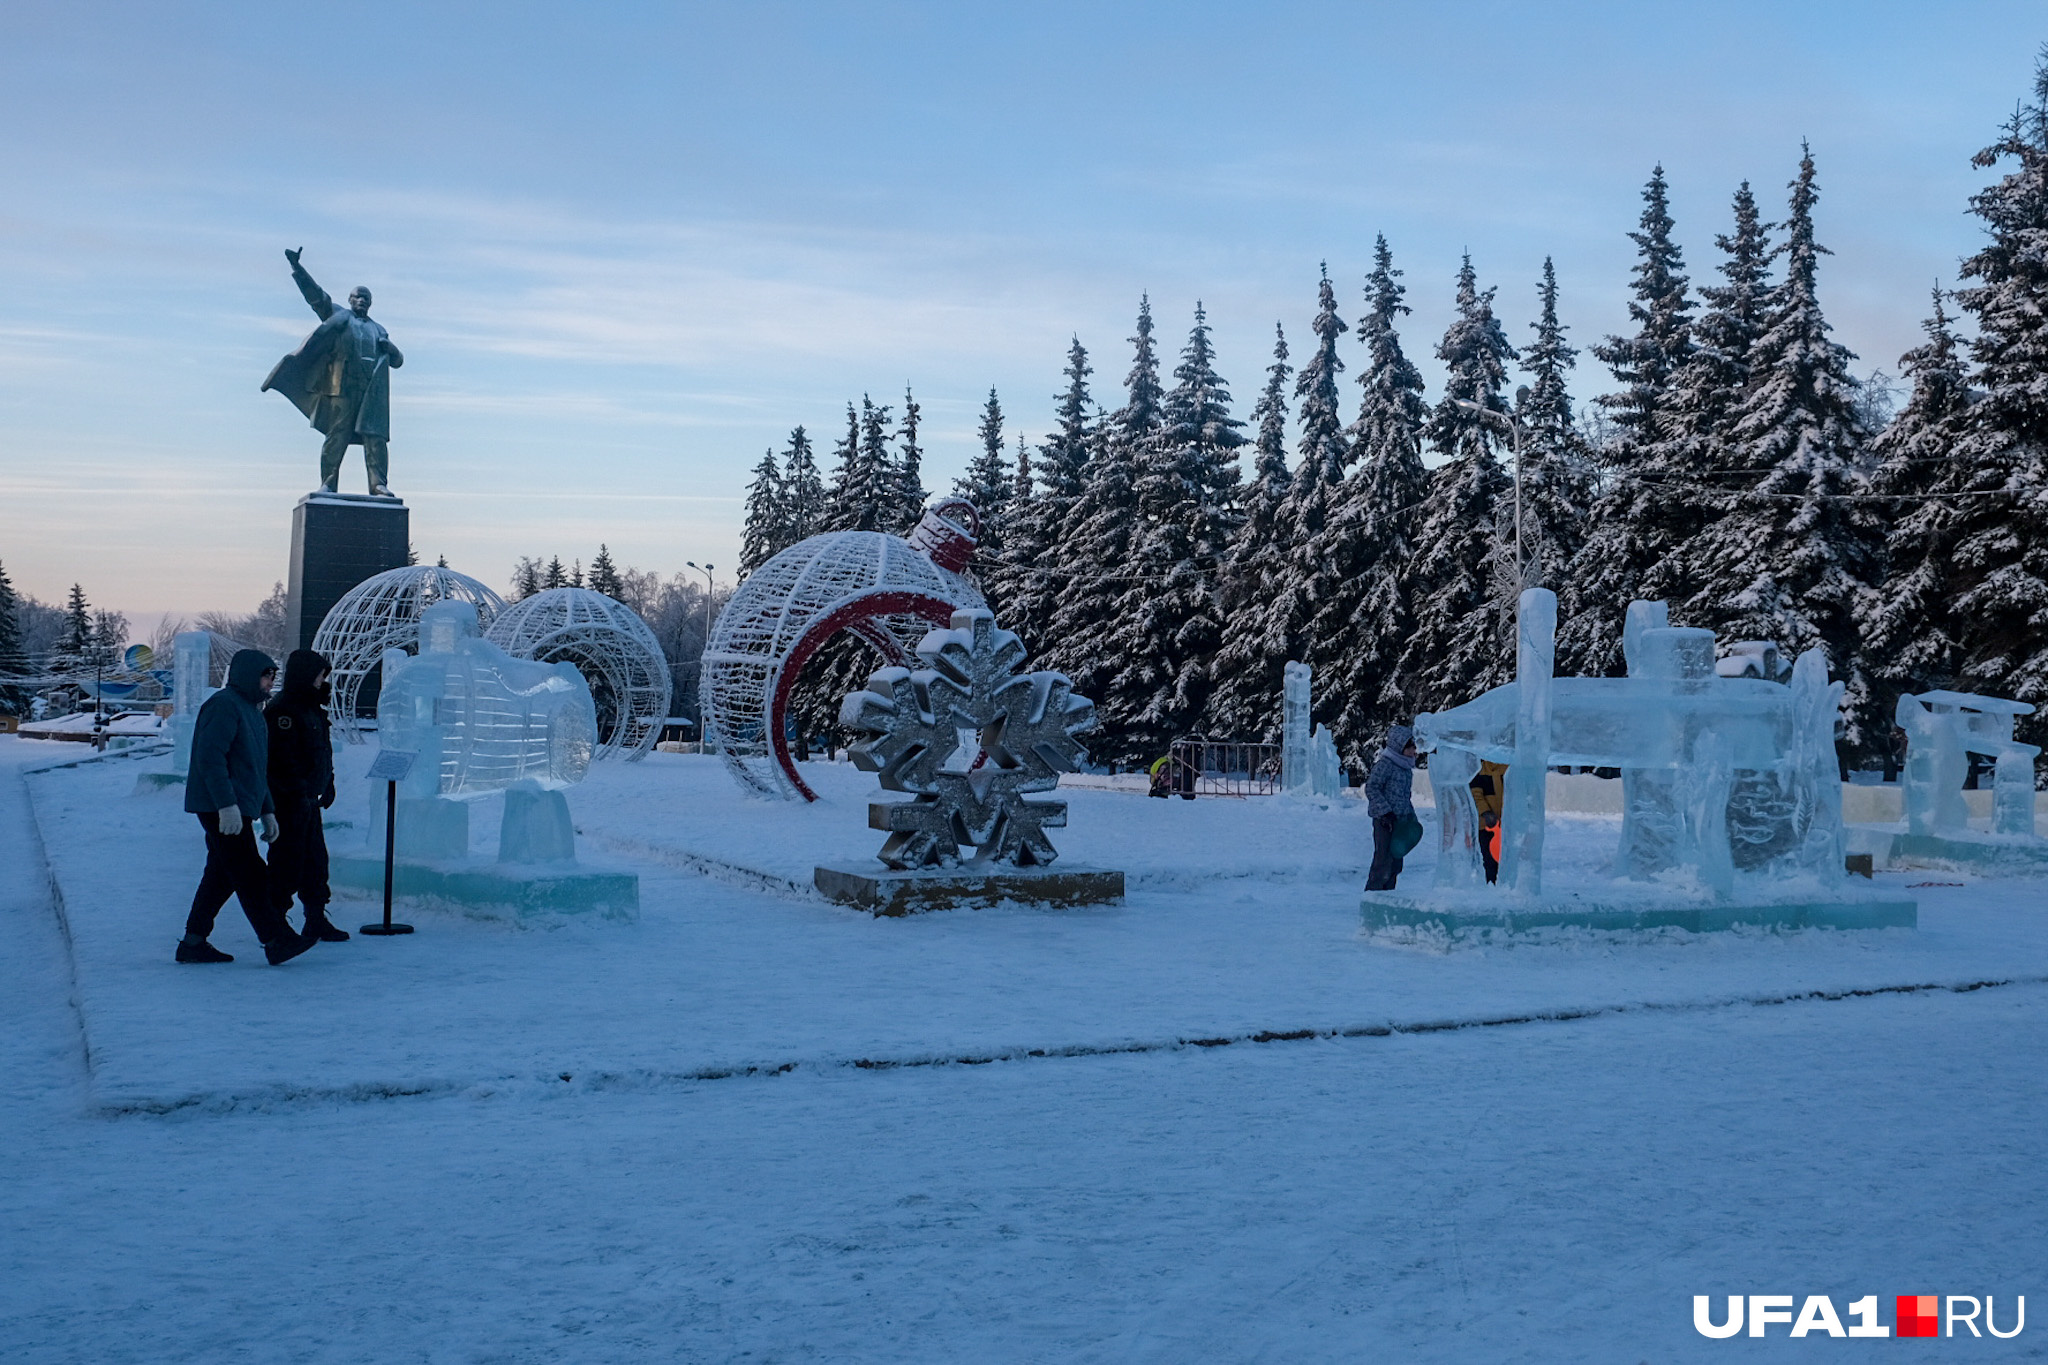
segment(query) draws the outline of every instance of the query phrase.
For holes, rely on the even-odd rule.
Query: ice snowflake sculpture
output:
[[[974,862],[1043,867],[1058,857],[1043,831],[1066,825],[1066,803],[1025,801],[1023,794],[1055,789],[1061,772],[1074,771],[1085,755],[1076,737],[1096,723],[1093,702],[1074,695],[1068,678],[1054,671],[1016,672],[1026,653],[1016,634],[998,629],[989,611],[971,608],[953,613],[950,628],[929,631],[915,649],[925,668],[886,667],[871,675],[867,690],[848,695],[842,706],[840,723],[875,736],[850,752],[856,767],[876,773],[884,790],[914,793],[911,802],[877,802],[870,806],[870,826],[891,832],[878,856],[893,869],[957,865],[964,846],[975,846]]]

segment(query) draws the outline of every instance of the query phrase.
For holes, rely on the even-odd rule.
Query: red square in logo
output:
[[[1896,1337],[1938,1337],[1939,1315],[1938,1296],[1922,1295],[1918,1296],[1896,1296]]]

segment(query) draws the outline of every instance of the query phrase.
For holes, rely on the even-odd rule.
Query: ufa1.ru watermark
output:
[[[2025,1327],[2025,1298],[2017,1296],[2011,1330],[2001,1330],[1996,1322],[1995,1297],[1916,1295],[1895,1296],[1894,1324],[1879,1323],[1878,1296],[1865,1296],[1847,1304],[1847,1327],[1828,1295],[1809,1295],[1795,1316],[1793,1295],[1727,1295],[1722,1321],[1716,1322],[1711,1295],[1696,1295],[1693,1301],[1693,1324],[1702,1335],[1717,1339],[1734,1337],[1745,1329],[1750,1337],[1765,1337],[1772,1324],[1785,1324],[1791,1337],[1818,1335],[1834,1337],[1916,1337],[1955,1336],[1960,1326],[1973,1336],[2017,1337]]]

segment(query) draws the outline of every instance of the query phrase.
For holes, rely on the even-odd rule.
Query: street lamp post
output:
[[[708,651],[711,639],[712,623],[712,600],[715,585],[712,572],[715,567],[709,563],[699,566],[693,561],[686,561],[686,566],[706,574],[707,581],[705,608],[705,635],[699,663],[699,690],[698,699],[700,748],[706,740],[704,682],[706,670],[704,656]]]
[[[1520,426],[1511,413],[1496,411],[1471,400],[1453,399],[1455,403],[1484,417],[1500,421],[1507,427],[1511,438],[1511,447],[1514,458],[1515,528],[1515,558],[1517,585],[1524,585],[1526,572],[1523,509],[1523,461],[1520,440]],[[1528,391],[1525,387],[1517,393],[1518,401],[1525,397]]]

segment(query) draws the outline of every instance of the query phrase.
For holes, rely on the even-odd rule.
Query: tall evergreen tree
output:
[[[620,576],[605,544],[601,544],[600,549],[589,571],[588,584],[591,589],[617,599],[623,590]]]
[[[1067,580],[1055,603],[1046,652],[1047,665],[1068,674],[1078,692],[1097,701],[1101,724],[1089,747],[1096,760],[1125,765],[1150,757],[1145,737],[1132,728],[1137,718],[1110,689],[1123,663],[1111,653],[1119,625],[1137,612],[1150,585],[1133,573],[1131,559],[1139,527],[1135,481],[1162,429],[1161,386],[1148,297],[1141,297],[1132,366],[1126,378],[1126,402],[1106,423],[1101,443],[1088,465],[1084,485],[1067,519],[1063,549]]]
[[[1568,387],[1568,376],[1576,362],[1577,350],[1565,341],[1566,328],[1556,315],[1558,290],[1553,262],[1546,256],[1539,291],[1539,320],[1531,325],[1537,339],[1524,353],[1523,368],[1533,382],[1518,394],[1516,413],[1520,445],[1518,538],[1527,535],[1522,550],[1532,583],[1556,589],[1566,581],[1570,562],[1584,543],[1585,522],[1592,504],[1591,457],[1577,423]]]
[[[569,576],[557,555],[550,559],[546,568],[541,585],[543,589],[550,589],[569,586]]]
[[[839,460],[832,493],[828,529],[893,532],[902,529],[896,523],[903,510],[904,484],[886,443],[890,406],[875,404],[864,394],[858,409],[848,404],[848,432],[835,451]]]
[[[1325,613],[1332,626],[1317,629],[1324,712],[1347,763],[1368,766],[1386,725],[1413,717],[1413,683],[1403,666],[1415,620],[1409,593],[1416,545],[1415,528],[1429,486],[1421,452],[1429,417],[1421,374],[1406,356],[1398,334],[1398,317],[1411,311],[1384,236],[1376,240],[1374,269],[1367,279],[1366,311],[1358,327],[1369,357],[1358,379],[1362,389],[1360,413],[1350,429],[1356,461],[1343,486],[1331,520],[1329,560],[1333,578]],[[1349,629],[1337,629],[1337,612],[1349,620]]]
[[[1220,596],[1222,563],[1235,523],[1239,473],[1236,452],[1245,442],[1225,381],[1217,374],[1205,311],[1198,302],[1193,326],[1174,373],[1175,385],[1160,401],[1160,425],[1156,438],[1139,447],[1133,489],[1138,519],[1128,569],[1143,585],[1128,597],[1129,609],[1112,622],[1109,650],[1116,663],[1107,700],[1140,753],[1161,753],[1173,740],[1201,726],[1213,687],[1212,662],[1222,639]]]
[[[790,518],[782,475],[772,450],[768,450],[753,472],[754,477],[747,490],[745,500],[745,518],[739,568],[742,575],[753,572],[787,546],[785,539]]]
[[[65,621],[55,665],[56,671],[77,672],[91,668],[94,636],[92,610],[81,585],[73,583],[65,610]]]
[[[19,597],[4,567],[0,564],[0,713],[19,714],[28,704],[28,691],[23,687],[3,680],[9,676],[22,676],[30,673],[30,663],[26,652]]]
[[[1016,456],[1013,467],[1009,509],[1012,521],[1018,518],[1033,498],[1033,484],[1031,460],[1023,432],[1019,430],[1016,440]]]
[[[894,529],[907,534],[921,520],[928,493],[922,483],[921,468],[923,449],[917,440],[921,409],[914,399],[910,387],[906,385],[903,417],[898,429],[898,451],[894,464],[898,486],[898,506]]]
[[[1278,733],[1276,697],[1282,684],[1279,670],[1286,660],[1273,658],[1264,631],[1269,619],[1265,608],[1289,564],[1286,513],[1292,476],[1287,455],[1288,381],[1293,374],[1283,326],[1276,322],[1276,339],[1264,389],[1253,411],[1255,456],[1252,480],[1241,501],[1242,518],[1230,546],[1229,571],[1222,586],[1225,633],[1216,659],[1212,730],[1216,734],[1251,740],[1266,739]]]
[[[539,559],[521,555],[515,566],[512,582],[514,600],[526,598],[542,590],[541,567]]]
[[[1088,379],[1092,371],[1086,350],[1076,337],[1071,341],[1066,368],[1067,388],[1055,398],[1057,427],[1040,447],[1037,488],[1006,529],[1005,555],[992,569],[988,586],[1007,627],[1017,633],[1035,657],[1051,646],[1056,608],[1070,587],[1067,541],[1070,519],[1086,485],[1087,471],[1098,437]]]
[[[1589,519],[1588,536],[1560,593],[1559,672],[1606,676],[1624,671],[1620,647],[1622,618],[1628,603],[1650,591],[1654,571],[1686,537],[1691,472],[1672,436],[1673,378],[1692,356],[1692,303],[1681,250],[1673,240],[1665,175],[1658,165],[1644,191],[1639,229],[1629,235],[1638,248],[1629,312],[1638,329],[1631,337],[1611,336],[1592,349],[1608,365],[1623,388],[1596,399],[1612,429],[1612,439],[1600,452],[1603,490]]]
[[[2048,617],[2048,381],[2048,159],[2048,48],[2036,68],[2032,102],[2019,107],[1995,142],[1974,157],[1982,169],[2013,162],[2004,177],[1971,197],[1971,211],[1982,221],[1990,240],[1963,263],[1957,301],[1976,323],[1970,347],[1979,395],[1962,422],[1963,437],[1954,449],[1954,546],[1950,580],[1956,619],[1967,624],[1956,685],[1964,689],[2030,701],[2038,710],[2020,723],[2034,744],[2048,729],[2048,635],[2040,627]]]
[[[1454,706],[1514,676],[1514,597],[1521,587],[1510,566],[1503,574],[1503,560],[1513,545],[1501,522],[1506,481],[1498,456],[1504,425],[1490,414],[1507,414],[1502,392],[1508,363],[1517,358],[1492,311],[1493,290],[1479,291],[1469,255],[1462,261],[1457,284],[1457,314],[1436,351],[1446,370],[1445,394],[1433,411],[1425,434],[1445,462],[1434,471],[1417,519],[1411,577],[1415,622],[1403,670],[1414,679],[1417,708],[1435,710]],[[1463,405],[1477,403],[1483,414]]]
[[[1955,612],[1954,563],[1960,531],[1972,516],[1969,471],[1950,454],[1963,445],[1970,400],[1968,368],[1936,284],[1924,344],[1901,357],[1901,373],[1913,386],[1907,403],[1871,445],[1877,461],[1867,484],[1877,513],[1891,522],[1883,549],[1883,591],[1866,595],[1861,621],[1862,655],[1873,682],[1870,713],[1862,719],[1866,735],[1883,734],[1898,695],[1949,687],[1961,671],[1968,625]]]
[[[1854,749],[1866,743],[1857,718],[1868,714],[1869,689],[1858,647],[1857,620],[1877,568],[1874,527],[1855,501],[1868,441],[1857,412],[1857,386],[1848,369],[1853,354],[1832,340],[1816,293],[1819,247],[1811,214],[1818,195],[1813,158],[1803,146],[1781,249],[1786,269],[1750,355],[1751,382],[1732,431],[1743,467],[1760,472],[1699,537],[1701,588],[1685,609],[1684,621],[1714,629],[1722,640],[1773,639],[1788,655],[1823,648],[1831,675],[1847,682],[1845,705],[1852,717],[1846,741]]]
[[[815,460],[811,441],[804,427],[800,425],[793,429],[783,456],[783,470],[780,488],[782,519],[778,534],[783,549],[824,529],[827,512],[826,493]]]
[[[1004,417],[995,388],[991,388],[978,429],[982,449],[954,484],[954,493],[973,504],[981,515],[982,530],[977,558],[990,562],[1001,561],[1004,548],[1003,524],[1013,485],[1013,472],[1005,454]]]

